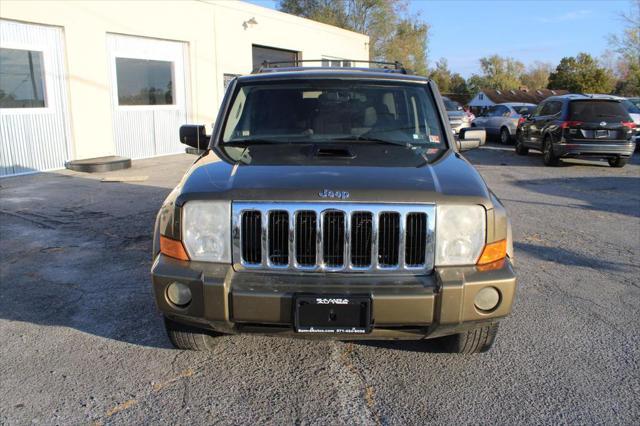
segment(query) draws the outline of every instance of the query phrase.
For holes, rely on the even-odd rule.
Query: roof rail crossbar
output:
[[[286,65],[290,67],[301,67],[305,64],[310,63],[321,63],[324,61],[338,60],[352,64],[369,64],[382,65],[382,68],[387,69],[393,67],[392,69],[403,74],[408,74],[408,70],[404,67],[402,63],[398,61],[391,62],[362,60],[342,59],[314,59],[300,60],[296,59],[291,61],[263,61],[260,67],[254,73],[259,73],[269,69],[277,68],[282,65]]]

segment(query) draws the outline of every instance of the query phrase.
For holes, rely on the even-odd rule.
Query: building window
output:
[[[119,105],[127,106],[134,105],[169,105],[174,104],[174,86],[173,63],[169,61],[150,60],[125,58],[116,58],[116,66],[118,99]]]
[[[296,66],[298,59],[298,53],[299,52],[263,46],[252,45],[252,49],[253,69],[255,70],[260,68],[265,62],[270,63],[279,62],[275,66],[284,67]]]
[[[484,98],[484,96],[481,92],[479,95],[479,100],[483,100]]]
[[[325,56],[322,60],[322,66],[325,67],[351,67],[351,61],[338,58],[327,57]]]
[[[45,89],[44,76],[43,54],[39,51],[0,48],[0,108],[42,108],[46,107],[44,89]]]

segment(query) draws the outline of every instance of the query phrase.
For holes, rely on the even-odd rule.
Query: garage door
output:
[[[63,168],[65,161],[69,159],[69,139],[67,98],[64,67],[64,54],[62,30],[58,28],[0,20],[0,176],[4,176]]]
[[[178,128],[187,121],[187,52],[186,43],[153,39],[110,34],[107,41],[110,63],[113,112],[112,116],[116,154],[134,159],[183,152],[185,147],[179,143]]]

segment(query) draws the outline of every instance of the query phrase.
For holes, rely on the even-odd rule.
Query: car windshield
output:
[[[623,102],[622,100],[622,105],[627,109],[628,113],[639,114],[640,114],[640,107],[632,102],[631,100],[624,100]]]
[[[222,133],[222,140],[225,144],[262,143],[328,143],[338,141],[348,143],[385,143],[409,146],[421,145],[427,148],[446,149],[446,144],[433,98],[426,86],[415,84],[386,84],[375,82],[352,82],[341,80],[324,80],[296,80],[284,83],[259,83],[240,86],[235,92]]]
[[[570,104],[570,110],[569,119],[586,122],[590,122],[607,121],[611,122],[616,121],[629,121],[629,116],[625,109],[619,101],[605,100],[581,100],[579,101],[572,101]]]
[[[447,111],[457,111],[462,110],[462,109],[461,105],[457,102],[446,98],[443,98],[444,103]]]

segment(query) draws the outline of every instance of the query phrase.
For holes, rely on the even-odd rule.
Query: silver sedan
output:
[[[524,115],[528,115],[532,113],[536,106],[535,104],[525,103],[503,103],[492,106],[482,114],[474,119],[472,123],[472,127],[480,127],[485,128],[488,136],[499,137],[499,141],[503,144],[509,144],[515,137],[519,119]]]

